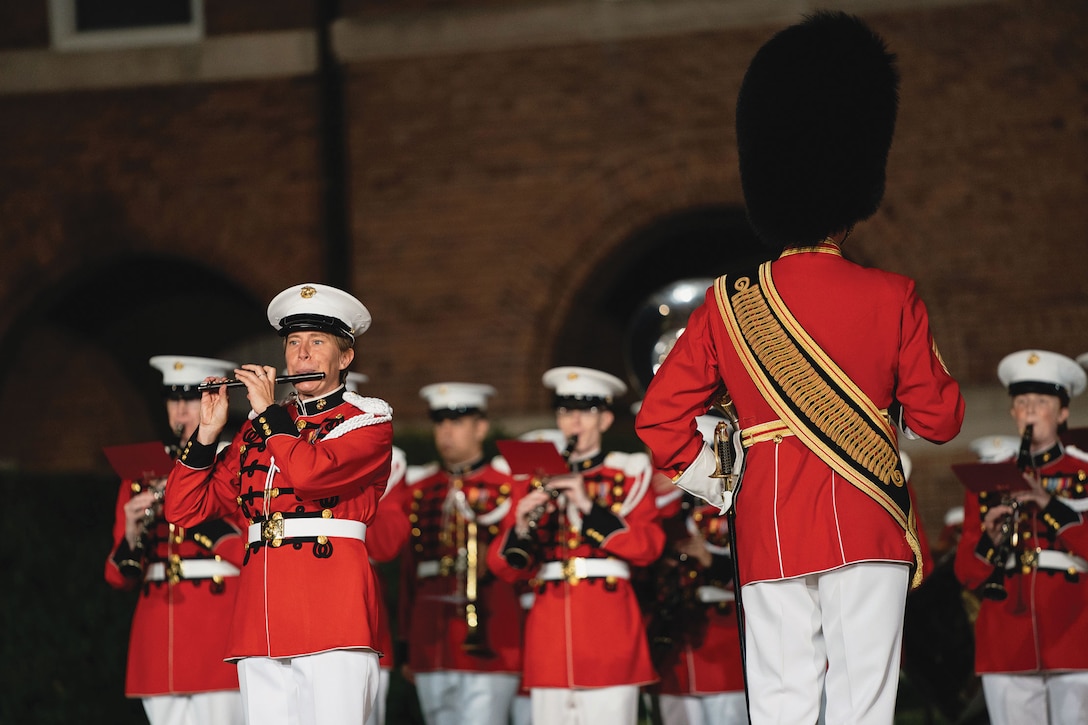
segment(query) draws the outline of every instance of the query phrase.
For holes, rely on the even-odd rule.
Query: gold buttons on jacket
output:
[[[175,585],[179,583],[182,577],[181,562],[181,555],[174,554],[169,557],[166,567],[166,576],[167,580],[171,585]]]

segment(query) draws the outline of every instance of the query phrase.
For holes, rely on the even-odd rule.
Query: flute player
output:
[[[311,283],[292,286],[275,297],[268,307],[268,320],[283,338],[287,374],[324,372],[324,379],[295,382],[295,393],[284,403],[275,402],[276,367],[246,364],[233,372],[243,384],[254,414],[218,459],[214,444],[227,421],[228,404],[226,386],[202,393],[199,428],[182,453],[167,482],[165,509],[170,522],[187,526],[240,509],[249,522],[246,553],[227,658],[236,661],[247,722],[263,724],[330,725],[363,723],[373,706],[379,680],[376,630],[379,620],[379,582],[367,556],[366,533],[388,481],[392,454],[392,411],[387,402],[346,391],[343,382],[355,355],[354,342],[371,324],[371,314],[357,298],[330,286]]]

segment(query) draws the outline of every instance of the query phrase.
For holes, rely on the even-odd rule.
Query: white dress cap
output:
[[[149,364],[162,373],[164,393],[177,395],[188,394],[198,395],[196,388],[206,377],[229,377],[239,366],[236,362],[194,356],[160,355],[149,358]]]
[[[347,391],[359,393],[359,386],[368,382],[370,377],[362,373],[354,372],[348,372],[345,381],[345,387]]]
[[[945,513],[944,520],[944,526],[953,526],[962,525],[964,522],[964,510],[963,506],[956,506],[951,508]]]
[[[1008,355],[998,364],[998,378],[1013,396],[1026,393],[1039,393],[1055,395],[1068,399],[1080,394],[1088,383],[1088,375],[1083,368],[1070,358],[1056,353],[1039,350],[1023,350]]]
[[[548,428],[544,429],[536,429],[528,431],[518,436],[518,440],[530,442],[551,442],[556,448],[561,453],[565,451],[568,445],[568,440],[560,430],[553,428]]]
[[[1012,435],[992,435],[974,439],[969,445],[969,449],[978,457],[979,461],[988,463],[1005,461],[1017,455],[1020,447],[1020,438]]]
[[[608,373],[588,368],[571,366],[553,368],[545,372],[542,379],[545,386],[554,390],[557,407],[569,401],[580,401],[586,403],[592,403],[599,401],[610,406],[614,398],[625,393],[628,387],[618,378]]]
[[[277,295],[268,306],[267,316],[270,323],[283,337],[293,331],[318,330],[353,340],[369,328],[372,318],[366,307],[355,297],[337,288],[315,283],[305,283],[290,287]]]
[[[422,398],[426,400],[431,411],[436,412],[454,411],[459,413],[480,412],[486,412],[488,398],[496,393],[496,389],[489,385],[472,383],[454,382],[445,382],[428,385],[422,388],[419,393]]]

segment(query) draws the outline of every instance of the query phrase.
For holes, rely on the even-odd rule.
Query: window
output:
[[[49,0],[50,26],[53,47],[60,50],[91,50],[191,43],[199,42],[204,34],[203,0]]]

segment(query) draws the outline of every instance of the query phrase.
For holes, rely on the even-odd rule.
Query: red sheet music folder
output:
[[[146,480],[152,478],[166,477],[175,463],[167,453],[162,442],[153,441],[145,443],[104,447],[103,451],[115,471],[123,480]]]
[[[568,465],[553,443],[548,441],[497,440],[496,445],[500,453],[507,461],[513,473],[517,475],[556,475],[565,474],[570,472]]]
[[[976,493],[995,491],[1005,491],[1026,490],[1030,488],[1016,464],[1012,462],[984,463],[976,463],[953,464],[951,468],[964,486],[970,491]]]

